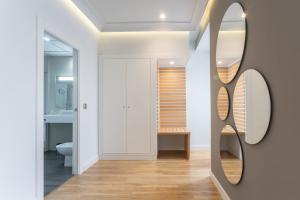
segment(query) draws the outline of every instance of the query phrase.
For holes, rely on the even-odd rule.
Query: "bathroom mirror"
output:
[[[227,10],[223,18],[219,31],[217,40],[216,55],[216,60],[217,70],[219,77],[222,82],[226,84],[232,81],[236,75],[238,70],[240,66],[243,55],[245,45],[246,33],[246,15],[242,7],[239,3],[233,3]]]
[[[243,155],[240,140],[232,126],[228,125],[227,125],[221,130],[220,152],[221,164],[225,175],[228,181],[232,184],[238,184],[240,181],[242,176],[243,170]]]
[[[55,89],[55,105],[57,109],[71,110],[73,106],[72,98],[73,94],[73,77],[71,76],[56,76]]]
[[[249,69],[244,72],[239,78],[237,83],[235,87],[233,98],[233,111],[234,119],[237,130],[240,135],[244,133],[244,137],[245,141],[249,144],[256,144],[262,140],[266,133],[269,125],[271,112],[271,103],[270,96],[267,84],[262,76],[257,70]]]
[[[227,118],[229,110],[229,96],[226,88],[225,87],[221,87],[218,94],[217,101],[217,107],[219,116],[221,120],[225,120]]]

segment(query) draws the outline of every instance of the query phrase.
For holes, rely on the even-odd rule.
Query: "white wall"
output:
[[[156,77],[157,75],[157,67],[159,59],[163,59],[174,58],[184,63],[189,59],[190,53],[189,32],[136,32],[106,33],[102,32],[100,35],[99,54],[103,57],[126,58],[150,58],[152,61],[152,75]],[[180,141],[176,141],[176,139],[168,137],[169,138],[159,138],[159,148],[167,148],[170,146],[174,146],[174,142],[182,146]],[[154,107],[154,113],[152,117],[153,124],[151,124],[156,126],[156,110],[157,112],[156,96],[151,96]],[[157,143],[156,132],[155,135],[155,139],[152,143],[155,153],[157,152]],[[156,82],[152,84],[155,95],[157,94]]]
[[[241,160],[242,160],[242,155],[241,146],[239,140],[236,136],[232,135],[234,136],[221,136],[221,142],[220,147],[221,151],[227,151],[234,155]]]
[[[143,56],[155,58],[183,58],[188,59],[190,53],[189,38],[189,32],[114,32],[100,32],[99,49],[99,55],[110,55],[131,56],[135,56],[139,57]]]
[[[188,127],[191,132],[191,145],[192,149],[202,149],[204,148],[209,149],[210,145],[211,126],[210,113],[210,73],[210,47],[209,28],[207,28],[196,50],[192,55],[186,67],[186,73],[187,101],[187,117]]]
[[[37,32],[37,16],[40,16],[50,29],[55,31],[56,35],[66,37],[68,42],[78,48],[80,56],[80,87],[80,105],[85,102],[88,103],[88,110],[79,109],[81,114],[79,127],[80,131],[80,169],[83,170],[98,157],[97,148],[97,32],[86,21],[72,6],[68,0],[29,0],[23,1],[15,0],[11,0],[1,4],[0,9],[0,21],[1,25],[0,38],[0,90],[2,94],[0,100],[2,107],[0,115],[0,178],[0,199],[15,200],[34,200],[37,196],[35,157],[36,139],[35,131],[36,127],[35,119],[36,105],[36,88]]]
[[[54,34],[54,36],[63,37],[62,40],[76,48],[79,52],[79,111],[80,115],[79,122],[79,132],[80,142],[79,147],[80,151],[79,158],[80,163],[79,170],[82,172],[92,163],[98,158],[98,141],[97,119],[98,115],[97,88],[97,53],[98,49],[97,45],[98,41],[98,32],[95,27],[88,23],[85,17],[81,15],[71,2],[68,0],[41,0],[39,4],[38,14],[44,22],[50,33]],[[83,102],[88,104],[88,109],[83,111],[82,107]]]
[[[36,24],[35,20],[36,6],[36,0],[21,1],[15,0],[2,2],[0,8],[0,22],[1,26],[0,37],[0,87],[1,95],[0,102],[1,106],[0,119],[0,192],[0,199],[18,200],[22,199],[27,200],[31,200],[35,199],[35,107],[35,69],[36,65],[35,60],[36,55],[35,48]]]
[[[244,83],[246,103],[245,108],[246,115],[245,117],[246,121],[245,140],[248,144],[256,144],[262,140],[265,135],[267,131],[270,119],[271,107],[271,103],[269,91],[268,87],[264,79],[260,73],[254,70],[249,70],[244,73],[245,77]]]
[[[123,57],[148,57],[153,58],[156,64],[158,58],[175,58],[188,62],[186,66],[187,86],[187,114],[188,126],[191,132],[191,145],[192,149],[208,149],[210,145],[210,78],[209,35],[209,31],[206,31],[196,51],[194,51],[190,58],[191,50],[189,43],[189,34],[186,32],[158,32],[110,33],[100,33],[100,40],[99,51],[102,56]],[[183,149],[183,140],[179,137],[159,137],[158,149]]]

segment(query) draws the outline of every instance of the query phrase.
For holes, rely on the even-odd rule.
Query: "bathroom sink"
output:
[[[73,123],[73,111],[69,110],[62,110],[64,111],[60,111],[56,113],[50,114],[48,114],[44,115],[44,119],[45,123]]]

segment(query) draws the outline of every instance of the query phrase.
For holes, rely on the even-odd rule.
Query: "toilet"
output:
[[[67,167],[72,167],[72,152],[73,146],[72,142],[66,142],[68,143],[64,143],[57,145],[56,146],[57,151],[65,157],[64,160],[64,166]]]

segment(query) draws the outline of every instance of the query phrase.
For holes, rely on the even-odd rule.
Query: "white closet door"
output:
[[[150,86],[150,60],[129,60],[126,65],[127,67],[127,153],[150,153],[150,92],[151,91]]]
[[[126,81],[126,67],[124,61],[120,60],[112,59],[107,59],[103,61],[103,103],[102,107],[103,111],[103,139],[102,143],[103,149],[103,153],[126,153],[126,89],[125,85]]]

